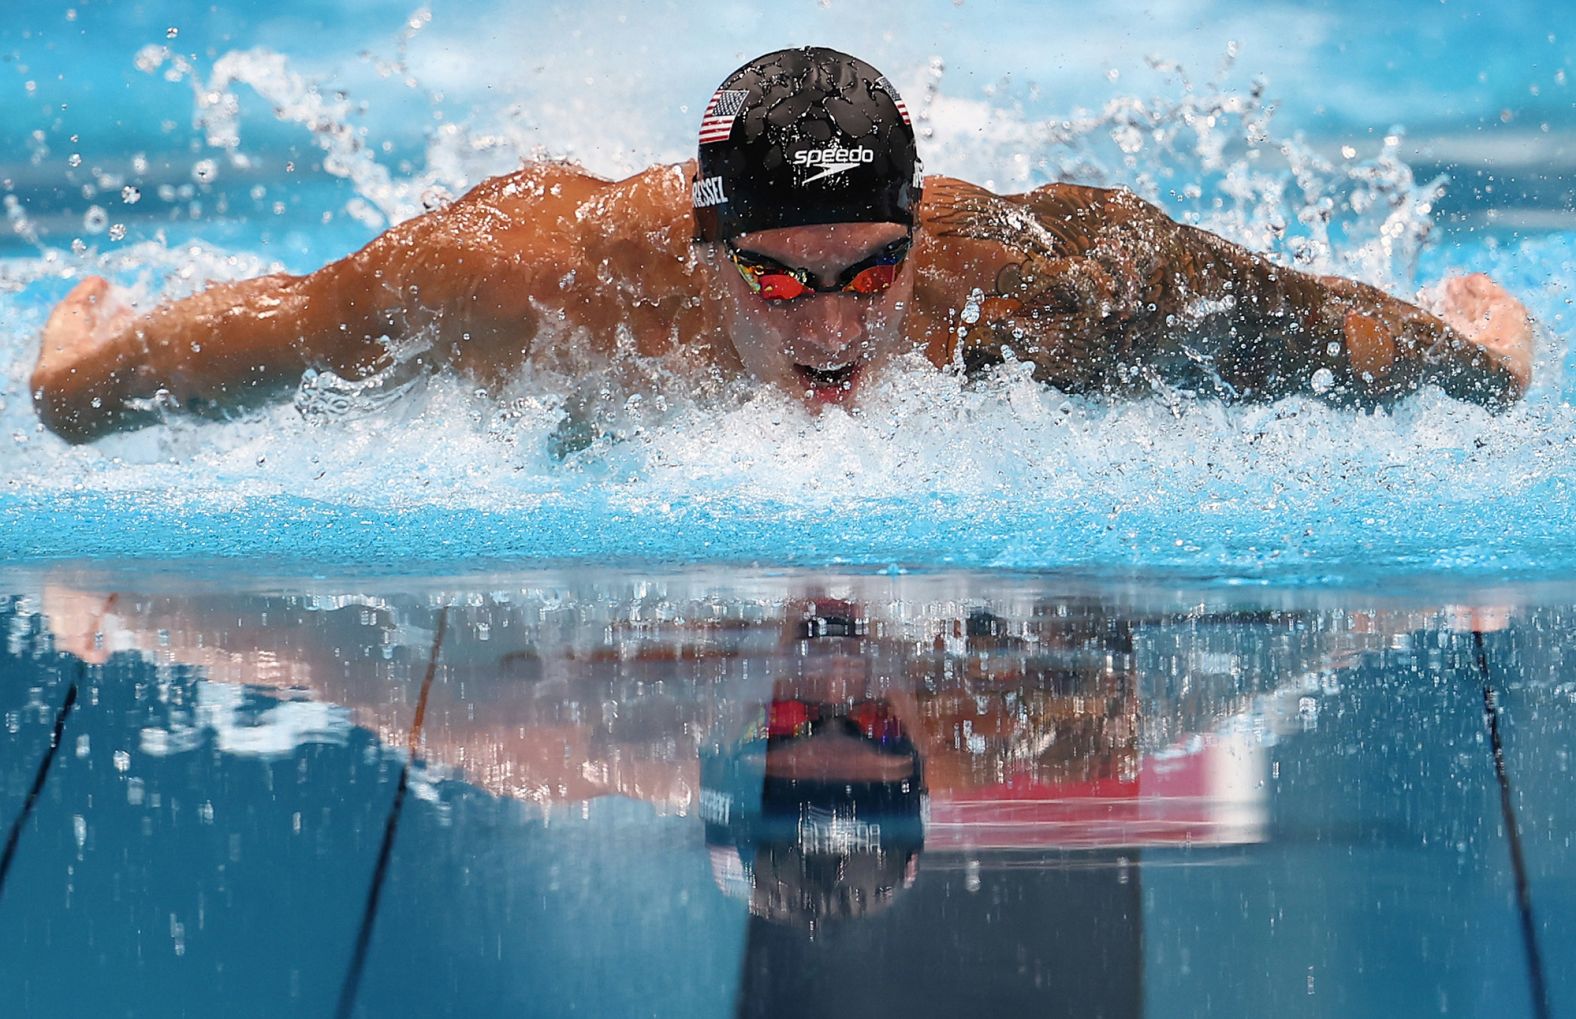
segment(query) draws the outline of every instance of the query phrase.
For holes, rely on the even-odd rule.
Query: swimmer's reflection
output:
[[[548,811],[610,795],[648,801],[667,813],[703,815],[718,882],[764,918],[806,925],[826,919],[910,911],[961,873],[968,892],[1000,870],[1085,864],[1092,852],[1128,858],[1145,847],[1246,845],[1267,837],[1267,747],[1273,734],[1308,726],[1320,690],[1359,654],[1419,628],[1459,628],[1450,618],[1342,613],[1150,612],[1096,597],[1050,594],[975,603],[966,590],[945,599],[871,578],[838,601],[790,582],[744,597],[616,586],[530,587],[504,595],[396,592],[390,595],[101,593],[45,584],[42,601],[56,645],[94,664],[133,651],[162,667],[198,670],[192,697],[171,705],[169,733],[143,728],[137,745],[152,754],[204,728],[234,733],[234,746],[284,745],[301,738],[289,712],[233,718],[231,686],[345,707],[347,720],[419,755],[427,769]],[[262,741],[261,724],[272,720],[280,731]]]
[[[766,919],[812,927],[822,922],[864,916],[882,909],[914,882],[923,841],[922,802],[924,787],[921,754],[912,734],[915,717],[911,696],[873,680],[857,642],[858,625],[849,615],[815,615],[803,624],[804,637],[813,649],[799,675],[776,681],[769,701],[752,714],[736,737],[702,750],[700,807],[715,880],[725,893],[748,902],[751,912]]]

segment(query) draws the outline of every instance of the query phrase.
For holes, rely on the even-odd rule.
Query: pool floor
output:
[[[9,574],[0,602],[0,833],[9,837],[0,889],[0,976],[9,1015],[959,1015],[1576,1015],[1576,813],[1570,791],[1576,684],[1570,669],[1576,588],[1377,584],[1361,590],[1241,589],[1148,578],[722,572],[543,571],[435,578],[323,578],[113,573],[64,567]]]

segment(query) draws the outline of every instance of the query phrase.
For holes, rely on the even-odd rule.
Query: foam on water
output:
[[[939,60],[896,74],[913,100],[929,168],[1016,190],[1054,179],[1131,186],[1169,211],[1304,268],[1344,272],[1404,293],[1413,279],[1486,270],[1524,297],[1541,324],[1538,383],[1529,400],[1499,417],[1428,391],[1386,412],[1356,415],[1303,399],[1231,408],[1159,386],[1152,397],[1119,403],[1069,397],[1035,384],[1013,364],[976,383],[911,362],[878,382],[856,410],[811,415],[791,400],[743,385],[700,402],[660,388],[644,395],[526,378],[502,403],[476,396],[463,380],[402,369],[362,384],[312,376],[295,402],[212,423],[186,420],[72,449],[39,429],[24,388],[40,324],[54,301],[83,273],[103,272],[145,299],[281,268],[255,236],[224,245],[159,237],[128,245],[102,244],[92,223],[73,251],[53,244],[11,206],[13,231],[37,241],[38,255],[0,262],[0,363],[6,371],[0,414],[0,554],[9,560],[61,556],[267,555],[356,563],[497,557],[996,567],[1170,567],[1205,573],[1318,577],[1380,568],[1542,573],[1576,567],[1571,491],[1576,419],[1563,379],[1574,234],[1496,244],[1457,237],[1431,248],[1432,206],[1444,183],[1415,181],[1393,134],[1369,157],[1324,153],[1277,132],[1264,83],[1231,86],[1229,64],[1206,85],[1159,61],[1171,91],[1159,98],[1116,97],[1097,110],[1035,120],[1009,87],[981,99],[951,94]],[[243,112],[260,97],[323,152],[323,171],[351,184],[341,210],[368,229],[411,216],[528,156],[562,153],[518,110],[475,109],[468,126],[448,122],[431,133],[422,165],[397,172],[353,123],[355,111],[269,51],[226,52],[206,70],[159,46],[138,53],[138,67],[191,86],[207,144],[197,182],[248,164]],[[685,152],[631,136],[593,169],[614,173]],[[581,437],[564,427],[566,400],[587,400],[597,428]]]

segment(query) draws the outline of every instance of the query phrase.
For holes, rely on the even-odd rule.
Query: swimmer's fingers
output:
[[[1530,315],[1524,305],[1501,286],[1484,274],[1447,278],[1435,288],[1419,295],[1419,300],[1463,337],[1487,354],[1490,361],[1513,381],[1515,398],[1523,394],[1531,383],[1533,348],[1533,333]]]
[[[116,294],[111,284],[103,277],[89,276],[73,288],[52,312],[44,328],[44,335],[54,350],[71,346],[73,342],[89,337],[99,337],[114,330],[132,315],[131,307]]]
[[[75,286],[51,313],[42,332],[39,357],[34,372],[36,392],[40,383],[47,384],[64,372],[72,371],[114,336],[133,315],[132,308],[116,297],[109,282],[101,277],[91,276]]]
[[[55,649],[74,655],[89,665],[105,663],[112,652],[111,638],[119,629],[119,622],[113,614],[115,595],[84,591],[46,581],[41,592],[43,613],[53,636]]]
[[[134,323],[135,311],[115,294],[109,282],[99,277],[90,277],[76,286],[52,312],[42,332],[38,359],[28,382],[40,422],[69,442],[86,442],[130,419],[124,403],[128,385],[139,379],[147,367],[147,343]]]

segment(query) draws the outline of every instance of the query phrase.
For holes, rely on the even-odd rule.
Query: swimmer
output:
[[[800,48],[760,56],[727,77],[704,109],[696,160],[609,182],[566,164],[540,163],[484,182],[457,201],[389,229],[363,249],[306,276],[274,275],[227,284],[137,313],[97,276],[79,283],[48,318],[30,388],[42,422],[72,443],[156,422],[169,407],[199,412],[255,404],[291,393],[309,368],[360,379],[390,366],[399,340],[420,339],[430,357],[497,393],[529,367],[649,358],[697,390],[744,376],[818,406],[848,403],[906,352],[974,373],[1010,357],[1031,364],[1037,379],[1070,392],[1123,394],[1147,390],[1160,378],[1184,378],[1226,399],[1262,399],[1311,390],[1334,402],[1366,407],[1434,384],[1456,397],[1499,408],[1520,399],[1531,381],[1531,326],[1524,306],[1485,275],[1445,279],[1424,309],[1354,281],[1293,271],[1197,228],[1177,223],[1129,192],[1054,183],[1023,194],[1000,195],[957,179],[923,175],[908,111],[890,81],[865,62],[825,48]]]

